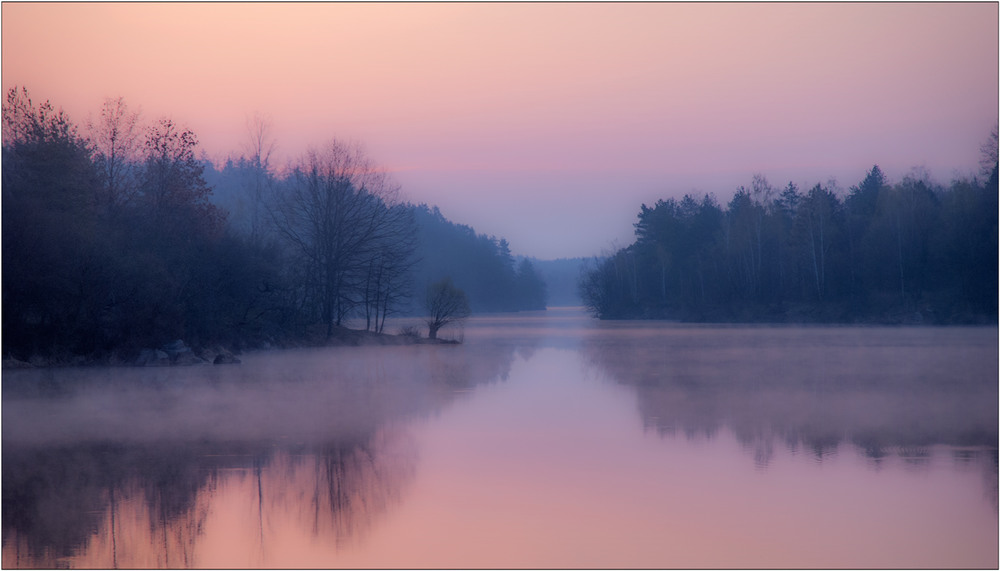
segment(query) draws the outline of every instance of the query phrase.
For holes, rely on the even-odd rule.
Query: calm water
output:
[[[998,329],[992,328],[712,327],[654,323],[599,323],[569,309],[535,314],[472,319],[461,333],[462,346],[373,347],[271,352],[243,355],[243,365],[187,368],[8,371],[3,374],[3,567],[352,567],[997,567]]]

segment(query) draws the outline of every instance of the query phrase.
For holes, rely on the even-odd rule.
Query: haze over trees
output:
[[[792,183],[776,189],[761,175],[754,176],[749,188],[740,186],[724,207],[711,195],[657,201],[651,208],[642,204],[635,227],[636,242],[598,261],[579,281],[580,293],[588,309],[599,318],[663,318],[690,321],[762,321],[986,323],[997,320],[997,211],[998,207],[996,129],[985,147],[982,177],[959,179],[944,187],[917,173],[891,184],[876,164],[861,181],[844,193],[831,184],[817,184],[804,192]]]
[[[417,228],[417,256],[420,262],[415,269],[414,279],[421,291],[444,276],[450,277],[456,287],[467,293],[472,312],[497,312],[545,309],[547,301],[546,285],[529,260],[516,262],[505,239],[476,233],[472,227],[451,222],[444,217],[438,208],[421,205],[411,208]]]
[[[369,331],[383,332],[389,315],[420,312],[427,285],[451,276],[468,292],[470,305],[478,310],[501,311],[544,307],[544,285],[527,262],[516,268],[505,240],[477,235],[471,228],[455,225],[433,210],[400,202],[397,187],[357,144],[333,140],[306,153],[279,176],[269,159],[275,146],[267,120],[256,115],[248,121],[244,151],[219,169],[198,157],[198,136],[167,117],[148,123],[121,98],[107,100],[84,134],[50,103],[34,103],[25,89],[10,89],[3,106],[3,355],[24,360],[40,355],[56,362],[89,359],[126,362],[144,348],[162,346],[178,338],[197,348],[215,344],[236,348],[290,342],[318,342],[335,336],[348,319],[362,320]]]
[[[413,233],[390,250],[396,252],[409,251],[408,257],[394,261],[386,258],[385,263],[405,271],[386,274],[386,278],[398,275],[383,285],[389,287],[389,314],[396,313],[411,315],[424,311],[423,297],[427,287],[445,277],[450,277],[456,286],[466,292],[472,312],[500,312],[545,309],[547,302],[547,284],[530,260],[515,260],[505,239],[478,233],[471,227],[449,221],[437,207],[399,202],[394,189],[387,193],[397,223],[407,227]],[[206,177],[214,188],[212,201],[228,212],[230,227],[244,235],[249,232],[252,200],[247,194],[245,181],[252,180],[253,167],[242,159],[228,161],[219,171],[210,164],[206,164]],[[271,195],[279,206],[297,191],[287,189],[288,177],[281,179],[273,178],[267,185],[276,189]],[[378,279],[380,265],[371,268],[372,275]],[[263,211],[270,212],[270,206],[264,204]],[[347,313],[358,316],[358,311]],[[279,208],[278,217],[284,216]],[[359,308],[368,306],[362,302]]]
[[[584,258],[562,258],[553,260],[533,260],[534,265],[546,286],[549,306],[581,306],[582,302],[579,293],[578,282],[582,271],[588,260]]]
[[[425,292],[446,278],[466,295],[471,312],[544,310],[548,295],[544,272],[531,260],[513,258],[507,241],[447,220],[436,207],[401,202],[397,187],[357,144],[334,139],[312,149],[279,173],[270,158],[275,146],[267,120],[257,115],[248,120],[244,151],[218,167],[198,157],[198,136],[168,117],[148,122],[121,98],[107,100],[83,132],[50,102],[34,103],[25,89],[10,89],[3,104],[2,271],[4,356],[25,360],[40,355],[64,363],[80,357],[116,362],[127,361],[141,350],[182,339],[196,348],[217,344],[234,348],[293,342],[320,342],[336,337],[345,323],[381,333],[393,314],[425,315]],[[711,195],[659,201],[640,210],[635,243],[597,262],[580,282],[580,298],[601,318],[663,318],[716,321],[994,322],[997,314],[997,130],[984,146],[982,175],[941,186],[918,174],[890,183],[877,166],[847,192],[819,183],[805,192],[791,183],[779,190],[758,174],[723,207]],[[569,261],[556,274],[571,271],[576,262]]]

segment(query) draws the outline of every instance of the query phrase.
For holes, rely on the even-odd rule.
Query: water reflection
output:
[[[338,545],[365,531],[397,502],[415,470],[416,452],[406,434],[382,429],[365,442],[330,442],[309,450],[248,450],[217,444],[209,446],[193,443],[171,448],[93,446],[5,453],[5,485],[18,489],[16,496],[6,498],[4,566],[122,568],[213,566],[211,558],[222,556],[218,563],[228,567],[242,556],[246,566],[267,566],[265,555],[275,528],[296,529],[298,533]],[[238,506],[239,515],[226,524],[225,535],[239,540],[220,552],[202,539],[227,503]],[[242,555],[232,553],[232,545],[239,545]]]
[[[255,506],[255,513],[242,513],[224,533],[242,530],[238,541],[247,566],[266,566],[266,528],[296,528],[336,546],[364,532],[399,499],[415,470],[417,453],[400,420],[434,413],[477,385],[505,379],[514,358],[514,347],[386,347],[277,352],[245,356],[243,366],[148,369],[96,369],[17,371],[3,374],[3,567],[165,567],[232,566],[232,545],[217,548],[205,542],[205,532],[224,497],[241,507]]]
[[[175,369],[106,369],[4,372],[3,384],[3,566],[8,567],[394,568],[399,567],[842,567],[987,566],[996,565],[997,443],[996,329],[733,328],[584,322],[577,313],[482,317],[469,322],[462,347],[380,347],[246,354],[242,366]]]
[[[987,492],[996,508],[998,423],[997,330],[978,328],[857,328],[709,327],[662,324],[630,329],[612,324],[586,337],[582,345],[587,361],[615,382],[635,389],[644,426],[662,435],[713,438],[723,426],[731,430],[758,468],[765,470],[779,446],[795,453],[805,452],[819,462],[836,456],[845,443],[863,454],[877,467],[892,454],[914,468],[928,465],[931,445],[952,445],[969,459],[977,459],[987,474]]]

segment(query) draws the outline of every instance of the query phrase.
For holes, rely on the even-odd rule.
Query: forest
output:
[[[710,194],[657,201],[652,207],[641,205],[635,228],[635,243],[592,262],[579,281],[580,296],[593,315],[603,319],[665,319],[693,322],[793,322],[915,324],[997,323],[998,234],[997,128],[982,148],[981,175],[939,186],[919,171],[891,184],[876,164],[860,182],[842,193],[834,184],[818,184],[803,192],[793,182],[778,190],[762,175],[755,175],[749,188],[741,186],[724,207]]]
[[[239,350],[256,347],[323,343],[349,326],[383,334],[390,315],[423,315],[426,291],[445,280],[465,296],[472,311],[511,311],[546,308],[545,285],[529,260],[515,261],[506,241],[448,221],[437,208],[402,202],[398,185],[355,144],[333,139],[278,169],[271,159],[275,145],[268,122],[256,115],[248,120],[244,150],[218,168],[199,154],[197,135],[169,118],[146,123],[122,98],[107,99],[97,114],[80,127],[48,101],[35,104],[25,88],[12,88],[3,103],[2,236],[2,329],[4,358],[58,364],[78,362],[128,363],[143,349],[182,340],[193,348],[215,345]]]

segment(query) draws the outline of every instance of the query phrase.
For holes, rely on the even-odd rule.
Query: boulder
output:
[[[213,364],[217,365],[222,364],[238,364],[242,362],[233,355],[227,351],[223,351],[218,354],[213,361]]]
[[[167,353],[172,359],[178,354],[187,351],[191,351],[191,349],[187,346],[183,340],[178,339],[162,346],[161,350]]]
[[[135,361],[135,366],[165,366],[170,365],[170,356],[165,352],[160,350],[150,349],[143,349]]]
[[[181,339],[178,339],[165,345],[161,348],[169,357],[171,364],[178,365],[190,365],[207,364],[208,361],[196,355],[192,349]]]
[[[199,354],[200,357],[210,363],[215,364],[227,364],[240,363],[239,359],[235,357],[231,351],[219,345],[204,348]]]
[[[207,347],[200,349],[196,354],[203,359],[209,362],[213,362],[216,356],[219,352],[218,348]]]
[[[172,357],[171,362],[175,365],[197,365],[208,364],[208,361],[197,356],[191,349],[186,349],[188,350],[175,353]]]

